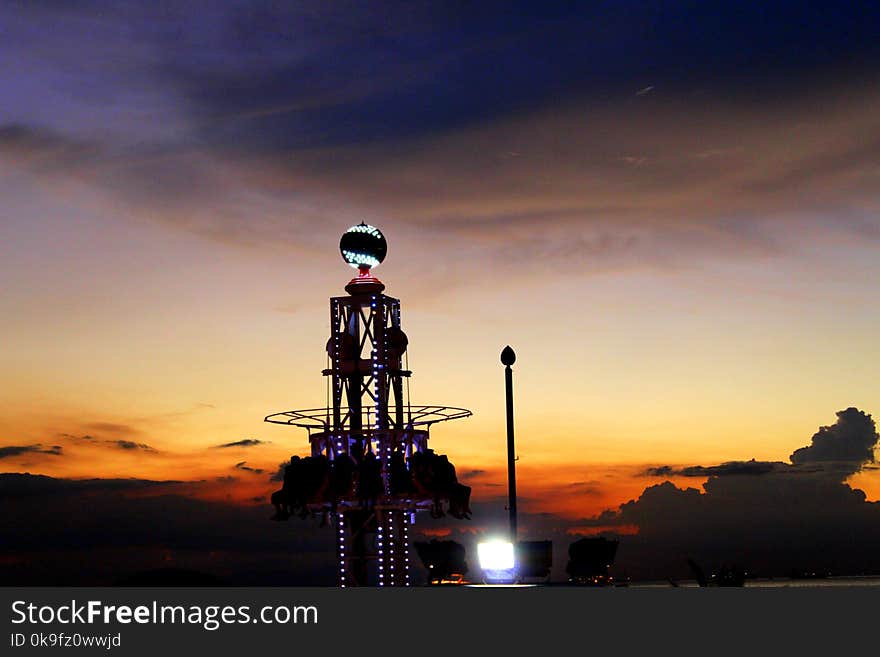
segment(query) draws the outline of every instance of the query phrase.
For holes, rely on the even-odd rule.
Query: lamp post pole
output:
[[[516,494],[515,461],[513,402],[513,376],[511,366],[515,363],[516,355],[512,348],[508,344],[501,353],[501,361],[505,366],[506,410],[507,432],[508,487],[509,502],[508,502],[511,542],[516,546],[517,536],[517,517]]]

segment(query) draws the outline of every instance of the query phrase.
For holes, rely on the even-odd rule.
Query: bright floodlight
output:
[[[478,544],[478,558],[484,574],[485,581],[495,583],[509,583],[515,581],[516,577],[515,566],[516,568],[514,547],[513,543],[503,540],[493,540]]]
[[[487,542],[478,543],[478,556],[481,568],[485,570],[506,570],[511,569],[515,566],[514,547],[512,543],[504,540],[495,540]]]
[[[387,243],[384,236],[378,228],[362,222],[361,224],[349,228],[343,235],[340,242],[340,251],[344,259],[348,264],[357,269],[369,269],[378,265],[383,261],[387,253]]]

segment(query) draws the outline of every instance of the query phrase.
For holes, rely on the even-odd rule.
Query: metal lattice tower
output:
[[[328,365],[322,374],[329,379],[330,397],[326,408],[278,413],[266,417],[266,421],[308,428],[313,466],[321,468],[327,462],[329,489],[301,501],[307,512],[331,514],[336,537],[338,582],[341,587],[355,585],[410,586],[409,530],[418,510],[431,509],[435,514],[443,499],[452,499],[448,490],[429,490],[420,484],[417,471],[426,459],[439,458],[428,448],[429,430],[433,423],[470,416],[470,411],[454,407],[410,405],[404,380],[412,374],[406,367],[407,338],[401,327],[400,301],[382,293],[385,286],[369,272],[385,256],[385,241],[378,229],[362,224],[347,231],[340,246],[344,258],[359,269],[359,275],[345,287],[349,295],[330,298],[330,336],[327,343]],[[349,467],[356,467],[355,483],[349,486],[346,476]]]

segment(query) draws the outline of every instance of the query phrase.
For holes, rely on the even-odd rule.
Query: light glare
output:
[[[510,570],[515,567],[514,547],[511,542],[502,540],[495,540],[477,544],[478,556],[481,568],[485,571],[499,571]]]

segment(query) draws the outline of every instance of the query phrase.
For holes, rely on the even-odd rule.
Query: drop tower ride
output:
[[[379,228],[362,223],[347,230],[339,241],[342,258],[359,272],[345,287],[347,295],[330,298],[330,335],[326,345],[328,402],[324,408],[286,411],[266,416],[265,421],[308,429],[312,455],[302,458],[294,456],[285,468],[284,487],[272,495],[276,520],[286,520],[292,515],[321,515],[335,532],[339,586],[410,586],[410,530],[419,511],[427,510],[434,517],[470,518],[469,501],[470,489],[457,481],[453,464],[428,447],[429,429],[436,423],[471,416],[470,410],[455,407],[412,405],[409,399],[408,339],[401,326],[400,300],[384,294],[385,286],[371,271],[385,259],[388,244]]]

